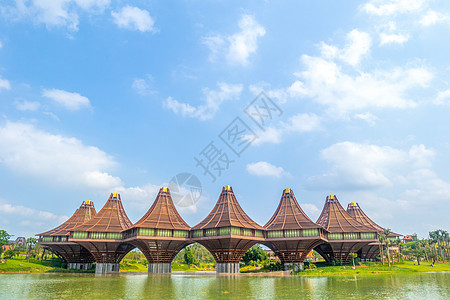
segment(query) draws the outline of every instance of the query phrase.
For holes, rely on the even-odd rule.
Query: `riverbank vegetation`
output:
[[[361,262],[354,252],[351,264],[345,265],[336,261],[331,265],[327,265],[324,261],[316,261],[319,254],[315,253],[312,258],[308,258],[304,265],[304,270],[295,274],[305,276],[322,276],[360,274],[380,274],[410,272],[450,271],[450,241],[448,231],[440,230],[429,232],[429,238],[418,240],[416,235],[413,235],[414,241],[406,243],[394,243],[386,242],[388,233],[384,234],[386,239],[382,240],[386,245],[380,253],[379,258],[380,262]],[[5,231],[0,230],[0,246],[7,245],[6,249],[0,248],[0,273],[72,272],[83,273],[91,273],[95,272],[95,266],[89,270],[66,270],[66,264],[57,256],[37,243],[36,239],[32,238],[26,239],[26,244],[12,244],[7,242],[11,236]],[[210,252],[200,244],[195,243],[186,247],[177,254],[172,263],[172,271],[194,272],[199,271],[215,271],[215,261]],[[283,270],[283,266],[279,259],[269,255],[260,245],[255,245],[246,252],[241,263],[240,272],[245,273],[255,273],[279,271]],[[143,254],[137,249],[127,254],[121,262],[120,267],[120,272],[147,272],[148,262]],[[399,251],[389,251],[396,247]]]
[[[323,262],[314,264],[314,267],[310,267],[305,264],[305,270],[295,273],[295,275],[302,276],[329,276],[352,275],[372,275],[385,274],[404,273],[427,272],[450,271],[450,263],[439,263],[432,266],[428,264],[417,265],[416,261],[410,261],[407,260],[393,264],[389,267],[387,263],[383,265],[381,262],[372,262],[362,263],[354,268],[352,268],[352,264],[348,264],[341,266],[330,266]]]

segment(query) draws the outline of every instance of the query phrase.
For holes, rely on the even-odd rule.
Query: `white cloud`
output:
[[[43,114],[49,116],[53,119],[57,121],[58,121],[60,120],[58,116],[51,112],[45,111],[44,110]]]
[[[44,90],[43,97],[51,99],[57,103],[68,109],[73,111],[78,110],[84,107],[90,107],[90,102],[88,98],[80,95],[80,94],[57,89],[51,89],[49,90]]]
[[[308,132],[315,131],[321,128],[320,121],[321,123],[321,118],[316,115],[311,113],[312,114],[301,113],[303,114],[299,114],[292,116],[284,126],[287,130],[287,131],[296,132]]]
[[[319,216],[321,211],[316,205],[308,203],[301,203],[301,206],[302,208],[305,212],[312,220],[316,220]]]
[[[6,16],[14,20],[23,19],[30,19],[37,23],[45,24],[48,27],[57,27],[62,26],[74,31],[78,31],[79,19],[79,14],[82,12],[95,13],[102,13],[106,7],[110,5],[110,0],[33,0],[29,1],[17,0],[15,6],[5,7],[3,11]]]
[[[52,134],[38,129],[32,125],[18,122],[7,122],[4,126],[0,127],[0,140],[2,140],[2,147],[0,147],[0,163],[15,172],[38,178],[51,183],[62,184],[73,187],[88,187],[102,189],[108,189],[122,185],[120,178],[109,175],[107,171],[113,168],[116,164],[112,157],[107,154],[96,147],[84,145],[81,141],[75,138]]]
[[[371,39],[369,34],[355,29],[348,33],[346,37],[347,43],[344,48],[340,49],[334,46],[329,45],[323,42],[321,44],[321,48],[322,56],[329,59],[333,59],[338,58],[343,61],[353,66],[357,66],[360,62],[363,56],[367,55],[369,53],[371,46]]]
[[[321,118],[315,114],[311,113],[309,114],[305,113],[301,113],[293,116],[288,119],[287,122],[281,122],[276,126],[271,126],[265,129],[264,131],[262,130],[257,131],[256,135],[258,136],[252,143],[253,146],[257,146],[266,143],[279,144],[282,140],[284,135],[291,133],[303,133],[315,131],[322,129],[321,122]],[[244,138],[252,139],[252,136],[248,136]]]
[[[222,52],[226,57],[227,61],[231,64],[243,65],[244,66],[248,64],[250,55],[256,53],[258,46],[258,39],[264,36],[266,32],[265,28],[257,22],[254,16],[250,15],[243,15],[238,24],[240,31],[232,35],[224,37],[218,35],[210,36],[202,38],[202,43],[206,45],[211,51],[209,58],[210,61],[215,61]]]
[[[439,105],[450,104],[450,89],[448,89],[443,91],[442,91],[438,93],[436,97],[433,101],[434,104]]]
[[[340,48],[324,43],[319,44],[320,55],[316,56],[305,55],[301,56],[302,69],[294,74],[298,79],[286,88],[270,90],[265,90],[266,94],[282,103],[290,99],[300,99],[305,98],[310,99],[324,106],[327,110],[327,114],[333,118],[350,119],[349,115],[353,112],[358,114],[373,108],[390,108],[403,109],[415,107],[422,100],[416,90],[428,88],[434,77],[432,72],[424,66],[408,64],[407,66],[386,69],[374,68],[369,68],[361,64],[362,59],[370,52],[370,37],[365,33],[353,30],[347,35],[345,47]],[[267,84],[250,85],[251,92],[259,91],[263,87],[267,88]],[[382,30],[390,31],[395,30],[395,23],[390,21]]]
[[[60,224],[66,221],[69,217],[65,216],[58,216],[53,213],[20,205],[12,204],[4,200],[0,199],[0,227],[6,230],[11,234],[18,236],[34,236],[36,233],[43,232]]]
[[[132,85],[132,89],[136,91],[136,93],[137,93],[144,96],[147,95],[156,93],[156,92],[153,88],[153,84],[154,80],[152,76],[147,74],[147,78],[135,78],[133,81]]]
[[[243,86],[239,84],[226,84],[228,83],[218,83],[219,90],[211,90],[207,88],[203,88],[204,100],[205,104],[195,107],[189,104],[180,102],[176,100],[171,97],[169,97],[164,101],[164,105],[167,109],[171,110],[176,114],[181,115],[185,117],[197,118],[202,121],[212,119],[224,101],[235,100],[239,98],[243,88]]]
[[[374,15],[382,16],[386,16],[398,14],[407,13],[421,10],[427,2],[426,0],[371,0],[362,6],[362,8],[366,13]]]
[[[284,133],[282,129],[277,127],[277,128],[273,127],[269,127],[264,130],[258,130],[256,133],[257,137],[252,143],[253,146],[257,146],[266,143],[278,144],[281,143],[283,134]],[[247,140],[251,140],[253,139],[253,135],[251,136],[245,136],[244,139]]]
[[[4,89],[6,90],[10,90],[10,82],[6,79],[4,79],[0,77],[0,90]]]
[[[280,89],[273,89],[269,90],[270,86],[271,85],[265,82],[261,82],[259,83],[250,85],[249,88],[250,92],[255,95],[255,97],[261,93],[262,91],[268,97],[273,100],[275,100],[280,104],[282,104],[286,103],[288,98],[293,97],[293,95],[298,91],[294,91],[289,89],[278,88]]]
[[[210,51],[209,60],[213,63],[217,58],[221,50],[225,44],[225,42],[223,38],[219,36],[210,36],[208,37],[203,37],[202,39],[202,43],[208,47]]]
[[[407,151],[397,149],[387,146],[382,147],[377,145],[353,143],[354,142],[341,142],[333,145],[321,151],[321,156],[329,165],[329,171],[321,175],[308,178],[308,186],[311,188],[316,188],[357,189],[370,189],[386,187],[391,187],[395,184],[408,182],[407,176],[412,172],[429,167],[434,156],[434,151],[425,147],[424,145],[414,145]]]
[[[80,7],[85,10],[89,11],[92,10],[102,12],[109,6],[110,2],[110,0],[75,0],[74,2]]]
[[[25,101],[17,102],[15,104],[17,109],[23,111],[35,111],[39,109],[40,105],[40,103],[38,102],[29,101],[23,100]]]
[[[297,96],[313,98],[318,103],[329,107],[330,111],[333,115],[344,116],[351,111],[356,111],[374,107],[403,108],[412,107],[416,104],[408,95],[409,90],[419,87],[427,87],[433,77],[432,73],[424,67],[416,67],[404,68],[398,67],[392,70],[377,70],[370,72],[360,72],[356,74],[344,72],[338,64],[332,61],[328,61],[320,57],[314,57],[303,54],[302,59],[305,69],[298,74],[301,79],[293,84],[291,88],[296,85],[301,86],[302,90]]]
[[[58,216],[46,211],[42,211],[22,206],[18,206],[7,203],[0,203],[0,214],[11,216],[12,215],[22,217],[30,218],[35,220],[46,221],[52,221],[63,222],[69,218],[65,216]]]
[[[408,41],[409,39],[409,35],[397,34],[392,34],[380,33],[380,46],[382,46],[388,44],[402,44]]]
[[[378,117],[369,112],[365,112],[367,113],[355,114],[354,118],[359,119],[366,121],[370,126],[374,126],[375,125],[377,120],[378,120]]]
[[[0,40],[0,47],[1,49],[3,45],[2,44]]]
[[[254,17],[250,15],[244,15],[239,22],[239,27],[241,31],[227,38],[230,43],[230,46],[228,52],[227,57],[230,62],[239,64],[244,65],[248,64],[248,59],[249,55],[255,53],[257,49],[257,44],[258,38],[264,36],[266,32],[264,28],[258,23],[256,21]]]
[[[279,178],[287,176],[290,176],[288,172],[284,171],[283,167],[278,167],[264,161],[260,161],[255,163],[247,164],[246,169],[249,174],[259,176],[263,176],[274,177]]]
[[[154,27],[154,21],[147,10],[141,9],[137,7],[129,6],[127,5],[120,10],[116,12],[114,11],[110,13],[114,17],[114,22],[119,28],[123,28],[131,30],[137,30],[143,32],[156,32],[156,29]]]
[[[449,16],[443,14],[435,11],[429,10],[419,21],[420,24],[427,27],[428,26],[434,25],[440,23],[449,22],[450,20]]]

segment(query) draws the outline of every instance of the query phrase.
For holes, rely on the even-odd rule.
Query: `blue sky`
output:
[[[245,212],[263,226],[276,209],[283,188],[292,187],[300,204],[313,220],[317,219],[327,194],[336,194],[343,205],[355,200],[374,221],[397,232],[424,236],[433,229],[450,229],[449,120],[450,107],[449,58],[450,4],[446,1],[405,0],[333,1],[250,1],[246,4],[236,1],[181,1],[31,0],[27,1],[0,1],[0,226],[16,236],[29,236],[56,226],[70,216],[83,200],[93,200],[98,211],[113,190],[121,193],[124,206],[131,220],[135,223],[151,205],[160,187],[167,184],[174,175],[184,172],[193,173],[202,183],[202,196],[194,205],[179,207],[182,216],[192,226],[204,218],[216,201],[223,185],[231,184]],[[278,110],[260,126],[243,110],[250,104],[251,109],[262,99]],[[216,181],[195,162],[218,150],[209,170]],[[247,131],[236,140],[226,140],[236,124],[245,124]],[[237,142],[242,146],[236,154],[232,149]],[[262,91],[270,98],[256,98]],[[220,175],[214,166],[224,167]]]

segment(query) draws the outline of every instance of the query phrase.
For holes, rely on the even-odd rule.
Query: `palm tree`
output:
[[[391,230],[389,229],[385,229],[383,233],[385,239],[385,243],[387,248],[388,264],[389,268],[391,266],[390,257],[390,248],[392,241],[389,237],[388,237],[391,232]]]
[[[419,245],[422,249],[423,248],[424,253],[425,257],[425,260],[426,258],[427,262],[429,262],[429,258],[427,254],[427,252],[428,240],[424,239],[423,239],[419,241]]]
[[[353,269],[354,269],[356,268],[355,263],[355,258],[357,257],[357,253],[351,252],[350,255],[352,259],[353,265]]]
[[[384,265],[384,256],[383,251],[384,253],[383,249],[384,251],[383,247],[385,238],[384,238],[383,234],[379,233],[378,236],[379,245],[380,257],[381,260],[383,265]]]
[[[31,251],[33,247],[37,242],[37,240],[38,239],[34,238],[31,237],[26,240],[27,250],[27,260],[29,263],[30,259]]]

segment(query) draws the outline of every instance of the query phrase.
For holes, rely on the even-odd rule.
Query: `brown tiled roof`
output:
[[[288,188],[283,191],[283,193],[277,209],[272,217],[264,226],[268,230],[300,229],[307,228],[321,228],[321,226],[315,223],[307,216],[298,203],[292,190]]]
[[[110,197],[103,207],[93,218],[79,226],[74,228],[69,231],[78,231],[101,232],[119,232],[132,226],[132,222],[128,218],[125,212],[121,201],[120,194],[115,193],[111,193]]]
[[[240,206],[230,186],[224,186],[222,190],[221,194],[216,204],[212,210],[207,217],[198,224],[193,227],[192,226],[192,230],[213,228],[224,227],[229,227],[229,226],[246,228],[251,229],[264,230],[264,228],[259,225],[250,218],[243,210]]]
[[[374,228],[364,225],[357,221],[346,212],[339,202],[335,195],[329,195],[326,199],[322,212],[318,219],[316,223],[322,226],[326,229],[332,233],[339,233],[362,232],[373,232],[377,231]]]
[[[173,202],[171,196],[170,192],[168,188],[162,187],[160,190],[153,204],[147,212],[133,227],[155,228],[160,229],[166,229],[189,230],[190,227],[182,218],[177,211]]]
[[[37,234],[39,236],[62,236],[69,235],[69,231],[73,228],[80,225],[89,220],[96,214],[96,212],[93,201],[83,201],[81,205],[75,212],[67,221],[55,228],[43,233]]]
[[[360,207],[358,203],[352,202],[348,204],[347,211],[352,217],[362,224],[373,228],[379,232],[383,232],[384,228],[380,226],[370,219],[364,212]],[[395,233],[394,233],[392,232],[388,235],[391,237],[397,237],[402,235]]]

